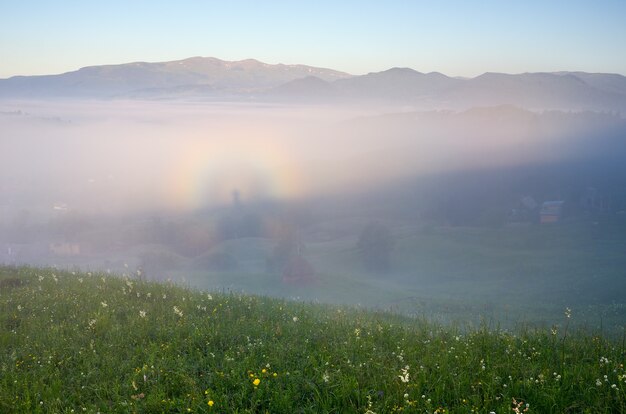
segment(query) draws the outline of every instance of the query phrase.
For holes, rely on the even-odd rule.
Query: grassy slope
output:
[[[568,333],[566,318],[556,334],[549,331],[490,332],[485,329],[465,331],[385,314],[299,303],[252,296],[212,294],[171,286],[84,274],[75,275],[47,270],[25,269],[0,269],[0,412],[194,412],[217,413],[376,412],[486,412],[509,413],[513,397],[531,405],[528,412],[545,413],[578,412],[611,413],[626,411],[626,378],[623,343],[591,335]]]
[[[171,254],[179,266],[146,266],[150,277],[169,277],[202,289],[222,289],[282,297],[294,297],[327,303],[357,304],[448,321],[477,322],[486,319],[510,328],[519,322],[548,327],[561,319],[565,307],[572,308],[576,316],[575,323],[620,332],[626,320],[626,308],[623,294],[626,290],[626,219],[615,216],[602,216],[568,220],[552,226],[458,227],[430,226],[410,220],[388,221],[396,240],[390,271],[384,274],[367,272],[356,249],[357,235],[372,218],[352,215],[319,221],[303,230],[304,255],[318,271],[318,283],[304,288],[283,284],[279,273],[267,273],[266,259],[276,244],[275,240],[260,238],[246,238],[224,241],[197,258],[182,257],[165,245],[140,245],[89,258],[55,257],[47,261],[68,269],[78,264],[84,269],[113,269],[118,272],[129,272],[122,264],[128,263],[131,272],[141,263],[140,257],[146,252]],[[206,261],[207,255],[217,252],[228,253],[237,260],[238,266],[230,271],[212,271]]]
[[[626,220],[614,220],[598,223],[573,221],[552,226],[521,226],[494,228],[399,226],[395,229],[396,243],[390,271],[383,275],[366,272],[357,251],[355,236],[329,237],[307,243],[305,255],[318,271],[318,283],[304,288],[282,284],[280,276],[265,273],[262,257],[254,263],[257,272],[246,272],[252,265],[221,274],[191,267],[172,275],[201,288],[221,287],[233,290],[334,303],[349,303],[452,321],[475,322],[485,318],[505,326],[512,326],[519,322],[548,327],[561,319],[565,307],[573,308],[577,324],[621,332],[626,316],[623,294],[626,290]],[[236,247],[239,257],[251,249],[252,239],[228,241],[230,248]],[[328,231],[324,228],[318,232],[326,236]],[[357,232],[357,226],[344,232]],[[268,242],[258,238],[259,246]]]

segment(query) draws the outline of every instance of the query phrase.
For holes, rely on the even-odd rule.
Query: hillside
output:
[[[446,328],[422,321],[385,314],[228,293],[203,292],[175,286],[96,274],[77,274],[53,270],[2,268],[0,272],[0,367],[0,412],[97,412],[310,413],[324,412],[351,413],[425,412],[429,413],[510,412],[546,413],[579,412],[614,413],[626,409],[626,374],[624,370],[624,345],[594,334],[572,333],[569,324],[578,317],[566,309],[561,323],[543,332],[520,329],[513,333],[501,330]]]

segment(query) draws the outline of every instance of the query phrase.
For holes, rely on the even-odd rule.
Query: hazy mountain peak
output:
[[[423,73],[417,71],[411,68],[403,67],[394,67],[379,73],[384,74],[395,74],[414,75],[422,75]]]
[[[624,112],[626,107],[626,77],[614,74],[595,74],[580,72],[545,72],[512,74],[488,72],[471,79],[452,78],[438,72],[423,73],[407,67],[393,67],[384,71],[355,76],[331,69],[295,64],[270,64],[254,59],[227,61],[212,57],[193,56],[185,59],[165,62],[146,62],[140,61],[121,64],[90,66],[58,75],[16,77],[0,80],[0,97],[75,97],[104,98],[108,97],[182,99],[189,97],[220,100],[239,100],[286,99],[300,101],[329,99],[380,101],[389,104],[417,104],[424,108],[464,109],[474,106],[511,105],[533,109],[604,110]]]

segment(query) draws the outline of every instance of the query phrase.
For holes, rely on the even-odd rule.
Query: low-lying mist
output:
[[[367,192],[397,178],[465,170],[484,169],[575,158],[609,144],[601,140],[625,123],[620,118],[606,114],[549,112],[537,114],[512,107],[479,108],[463,112],[411,112],[371,116],[388,108],[330,107],[192,103],[66,101],[61,103],[27,102],[3,105],[0,120],[2,128],[2,196],[7,204],[19,208],[52,208],[56,202],[72,208],[102,213],[167,209],[187,210],[230,203],[233,190],[245,201],[285,200],[331,194]]]
[[[626,122],[619,115],[593,112],[526,111],[509,105],[460,111],[414,111],[409,108],[314,105],[226,104],[200,102],[68,101],[5,101],[0,104],[0,262],[102,270],[157,279],[171,278],[198,286],[387,308],[403,312],[464,317],[468,310],[544,322],[562,307],[577,302],[593,316],[595,307],[622,301],[615,293],[626,287],[619,271],[624,268],[626,189]],[[558,202],[555,223],[545,224],[545,202]],[[513,303],[507,298],[516,291]]]

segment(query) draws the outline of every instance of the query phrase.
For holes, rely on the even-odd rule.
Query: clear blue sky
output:
[[[0,0],[0,78],[21,74],[26,75],[59,73],[90,65],[139,61],[164,61],[196,56],[212,56],[227,60],[254,58],[270,63],[299,63],[332,68],[358,74],[382,70],[396,66],[413,68],[420,71],[438,71],[454,76],[474,76],[487,71],[515,73],[533,71],[577,70],[626,74],[626,0],[603,1],[555,0],[496,1],[396,0],[378,1],[324,0],[254,1],[232,0],[212,1],[104,0],[100,1],[80,0]]]

